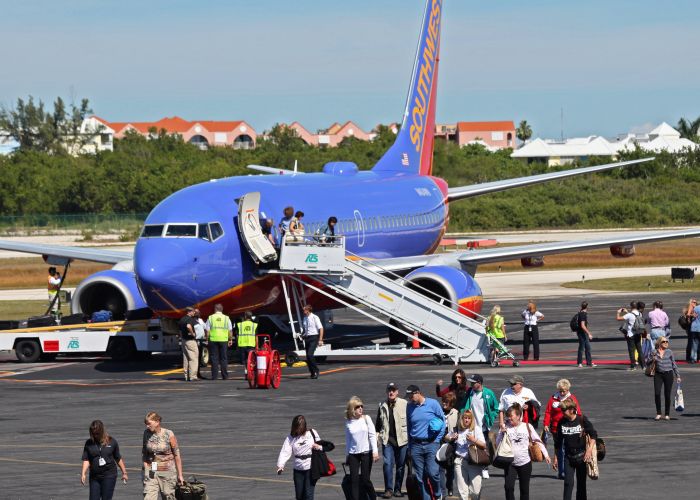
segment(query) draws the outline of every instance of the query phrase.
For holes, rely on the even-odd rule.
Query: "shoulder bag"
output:
[[[656,351],[654,351],[651,356],[648,360],[645,369],[645,375],[651,377],[655,376],[656,368]]]
[[[488,449],[482,449],[476,446],[476,444],[471,444],[468,448],[468,453],[467,458],[469,463],[473,465],[489,465],[491,462],[491,458]]]
[[[591,460],[586,463],[587,473],[588,477],[593,480],[597,480],[599,478],[599,474],[597,454],[597,445],[596,440],[594,440],[589,436],[587,434],[587,443],[592,446]]]
[[[496,450],[492,464],[497,468],[506,469],[514,462],[514,455],[511,440],[506,430],[503,436],[503,437]]]
[[[312,428],[311,431],[314,442],[322,446],[322,449],[318,449],[312,448],[311,457],[311,473],[312,481],[317,481],[322,477],[328,477],[336,474],[336,468],[332,461],[326,455],[326,449],[331,450],[335,448],[332,442],[317,440],[315,431]]]
[[[530,425],[526,423],[529,443],[528,448],[530,459],[534,462],[542,462],[545,460],[543,451],[538,442],[533,441],[531,434],[531,429]]]

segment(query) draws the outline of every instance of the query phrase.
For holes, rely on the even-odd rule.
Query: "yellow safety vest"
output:
[[[255,347],[255,336],[258,324],[249,320],[237,323],[238,340],[237,343],[238,347]]]
[[[48,292],[50,295],[54,295],[57,293],[58,289],[58,285],[52,284],[51,281],[53,278],[53,276],[49,275],[48,278],[47,288]]]
[[[208,320],[210,324],[209,339],[210,341],[219,342],[227,342],[229,338],[229,331],[228,327],[230,319],[222,313],[215,313],[210,316]]]

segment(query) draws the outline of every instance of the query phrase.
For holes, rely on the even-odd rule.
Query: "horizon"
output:
[[[2,0],[5,13],[14,22],[0,33],[3,46],[22,48],[5,54],[0,82],[0,104],[13,107],[18,99],[32,95],[50,107],[56,97],[89,99],[94,114],[110,122],[156,121],[167,116],[180,116],[187,120],[244,120],[260,133],[276,124],[297,121],[312,132],[350,119],[367,132],[377,125],[401,121],[424,1],[387,0],[379,4],[363,0],[348,4],[301,0],[293,4],[269,0],[256,3],[212,1],[195,6],[183,0],[158,0],[144,4],[134,1],[94,3],[87,0],[68,0],[59,5],[43,0],[27,5]],[[564,138],[596,135],[611,137],[630,132],[647,132],[664,121],[675,127],[679,119],[700,117],[700,55],[697,50],[700,6],[688,0],[680,0],[659,10],[657,2],[621,0],[612,4],[594,0],[583,7],[536,0],[525,5],[512,3],[491,5],[445,0],[436,121],[440,124],[473,121],[528,120],[535,138],[559,138],[563,132]]]

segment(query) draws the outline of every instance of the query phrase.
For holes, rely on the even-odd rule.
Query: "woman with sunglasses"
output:
[[[449,440],[455,440],[456,445],[454,467],[454,475],[461,500],[479,500],[481,491],[481,487],[483,466],[469,463],[468,456],[469,447],[473,445],[480,449],[484,450],[488,449],[482,429],[476,425],[471,410],[465,410],[459,420],[458,428],[460,432],[447,435]]]
[[[587,476],[587,464],[593,457],[593,447],[597,438],[597,431],[586,417],[578,414],[576,403],[571,399],[562,400],[560,407],[563,413],[563,417],[554,436],[554,442],[556,453],[552,466],[555,472],[558,468],[558,457],[562,448],[565,450],[565,471],[563,500],[571,500],[575,482],[577,487],[576,500],[587,500],[586,480]]]
[[[655,363],[654,384],[654,394],[656,410],[657,414],[655,418],[657,421],[661,419],[661,403],[660,398],[662,384],[664,388],[664,399],[665,407],[664,420],[670,420],[671,393],[672,392],[674,377],[679,384],[681,380],[676,362],[672,351],[669,347],[669,341],[665,336],[661,336],[656,340],[655,349],[650,355],[646,364]]]
[[[452,373],[451,382],[447,387],[442,388],[443,380],[441,379],[436,382],[436,394],[438,398],[441,398],[450,392],[453,392],[456,397],[456,401],[454,406],[458,411],[462,411],[465,407],[470,389],[467,383],[467,377],[463,369],[457,369]]]
[[[359,500],[367,496],[371,499],[376,499],[376,494],[370,478],[372,463],[379,459],[375,426],[369,416],[364,414],[363,403],[359,397],[354,396],[347,402],[346,413],[345,433],[346,439],[346,461],[350,470],[352,500]],[[364,495],[359,495],[362,490]]]

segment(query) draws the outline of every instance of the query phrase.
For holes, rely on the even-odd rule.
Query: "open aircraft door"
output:
[[[277,254],[274,247],[262,231],[259,212],[260,196],[260,192],[252,192],[244,195],[238,201],[238,228],[244,245],[256,263],[266,263],[271,262],[277,259]]]

